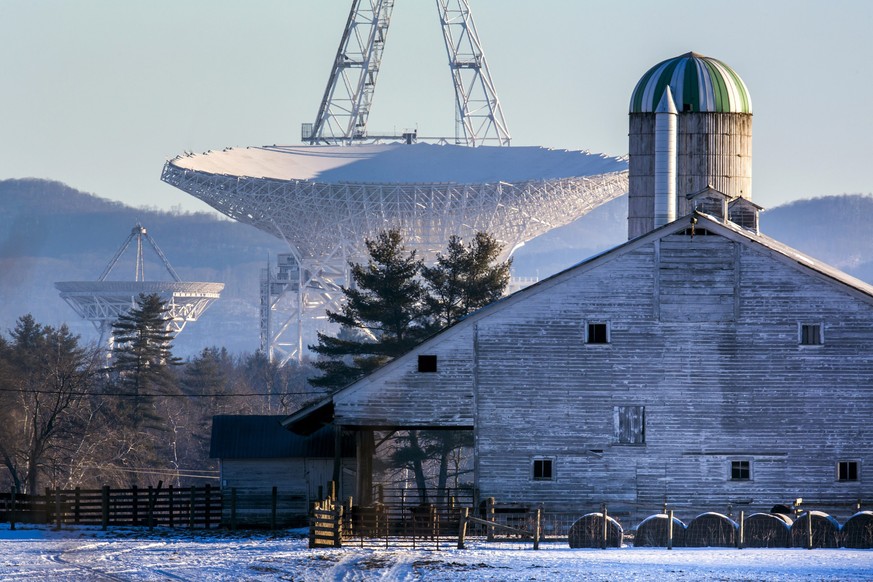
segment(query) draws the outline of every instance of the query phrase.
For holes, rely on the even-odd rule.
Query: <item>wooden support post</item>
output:
[[[211,484],[206,483],[205,488],[205,528],[210,530],[211,522]]]
[[[74,523],[78,525],[80,522],[81,505],[80,504],[80,496],[81,492],[80,487],[76,487],[74,495]]]
[[[808,522],[807,523],[807,549],[813,549],[813,528],[812,521],[813,517],[811,511],[808,510],[807,513]]]
[[[277,517],[278,495],[278,491],[277,486],[273,486],[271,492],[271,518],[270,525],[271,531],[275,531],[277,524]]]
[[[376,447],[375,442],[374,431],[363,429],[356,432],[357,449],[356,456],[357,469],[356,476],[356,494],[359,500],[360,506],[371,506],[373,502],[373,463]]]
[[[104,485],[102,488],[102,498],[101,502],[102,508],[102,530],[106,530],[108,526],[109,522],[110,509],[109,505],[110,501],[110,489],[108,485]]]
[[[230,513],[230,527],[232,531],[236,531],[237,507],[237,491],[235,487],[231,488]]]
[[[332,501],[337,499],[337,483],[339,483],[335,480],[331,480],[329,484],[329,497]]]
[[[667,549],[672,551],[673,547],[673,528],[674,510],[670,509],[667,513],[667,519],[668,517],[667,525]]]
[[[608,535],[608,525],[607,506],[604,502],[601,507],[602,519],[601,544],[601,549],[606,549],[607,545]]]
[[[743,549],[744,543],[744,521],[745,519],[744,510],[741,510],[739,516],[739,522],[737,544],[737,549]]]
[[[188,521],[189,529],[193,529],[195,521],[195,494],[196,496],[195,486],[192,485],[190,489],[189,512]]]
[[[533,549],[538,551],[541,536],[542,526],[542,509],[537,507],[535,517],[535,525],[533,541]]]
[[[467,526],[467,520],[469,516],[469,508],[464,507],[461,511],[459,523],[458,545],[457,546],[458,549],[465,549],[465,541]]]
[[[55,489],[55,518],[56,524],[55,529],[60,531],[62,523],[61,499],[62,491],[59,489]]]
[[[51,492],[50,488],[46,487],[44,493],[45,522],[47,524],[51,524],[53,520],[51,500]]]
[[[490,522],[495,522],[495,497],[489,497],[486,501],[486,520]],[[488,526],[486,539],[490,542],[494,541],[495,533],[495,528],[492,526]]]
[[[10,501],[11,507],[9,516],[10,522],[10,530],[15,530],[16,528],[15,522],[16,514],[15,516],[16,508],[16,490],[15,486],[11,486],[10,497]]]
[[[342,441],[343,427],[340,425],[334,425],[334,459],[332,481],[335,483],[339,483],[342,477]],[[336,500],[335,489],[332,498]]]

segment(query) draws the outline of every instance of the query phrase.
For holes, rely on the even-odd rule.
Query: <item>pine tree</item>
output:
[[[490,235],[479,231],[468,245],[464,245],[460,237],[452,236],[449,241],[446,254],[438,254],[436,264],[432,267],[422,267],[422,276],[427,285],[426,304],[434,326],[437,330],[452,325],[467,315],[499,299],[503,294],[509,282],[511,265],[511,259],[501,263],[495,263],[503,247]]]
[[[116,373],[121,385],[130,395],[130,413],[134,428],[144,421],[154,424],[158,421],[153,411],[154,394],[175,391],[175,383],[170,366],[180,365],[181,360],[172,355],[172,344],[173,334],[169,327],[169,306],[156,294],[140,294],[135,305],[128,314],[122,315],[113,325],[113,360],[112,369]]]
[[[424,290],[418,276],[422,265],[415,252],[405,250],[401,233],[397,229],[380,232],[375,239],[366,241],[369,259],[366,265],[350,264],[353,286],[341,288],[347,301],[339,312],[327,311],[329,321],[339,324],[342,329],[336,338],[323,333],[318,334],[319,343],[309,348],[325,358],[315,363],[315,367],[323,372],[323,376],[309,380],[315,386],[337,389],[361,377],[385,362],[406,352],[419,342],[427,332],[423,307]]]

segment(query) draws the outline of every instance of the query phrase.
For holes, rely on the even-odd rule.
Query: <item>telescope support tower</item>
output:
[[[345,145],[401,136],[377,136],[368,134],[367,124],[395,0],[353,0],[315,123],[302,125],[301,140],[311,144]],[[511,139],[471,12],[468,0],[436,0],[437,7],[455,92],[455,143],[468,146],[491,145],[509,146]],[[408,142],[418,139],[417,132],[402,135]]]

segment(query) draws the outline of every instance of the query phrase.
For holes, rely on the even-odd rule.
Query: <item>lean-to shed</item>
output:
[[[277,488],[277,526],[305,525],[311,503],[318,499],[319,487],[326,495],[328,483],[333,479],[335,462],[335,432],[332,426],[324,427],[308,436],[296,435],[284,429],[280,423],[284,416],[259,415],[222,415],[213,417],[210,457],[220,459],[221,485],[224,498],[223,509],[223,522],[230,522],[232,491],[235,490],[237,524],[244,526],[270,526],[272,517],[273,487]],[[350,438],[342,440],[341,465],[345,471],[354,471],[354,445]],[[339,491],[344,497],[352,494],[353,479],[347,479],[347,489]]]

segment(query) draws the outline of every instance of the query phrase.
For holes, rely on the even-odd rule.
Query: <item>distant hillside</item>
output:
[[[146,209],[136,209],[81,192],[57,182],[38,180],[0,180],[0,330],[9,330],[20,315],[31,312],[39,322],[56,325],[65,322],[86,339],[97,339],[91,324],[80,321],[59,296],[53,285],[55,281],[96,280],[137,221],[145,226],[184,280],[223,282],[226,286],[224,294],[199,321],[186,329],[176,341],[176,353],[185,357],[212,345],[223,345],[233,352],[250,352],[258,349],[259,274],[267,259],[287,250],[283,242],[250,226],[202,213],[175,213]],[[873,231],[865,223],[873,214],[873,196],[847,195],[804,200],[768,210],[761,215],[762,232],[867,281],[873,282]],[[626,241],[626,197],[619,197],[567,226],[552,230],[518,249],[514,259],[514,275],[543,278]],[[133,256],[130,248],[110,279],[133,278]],[[146,276],[150,279],[169,279],[159,263],[147,252]]]
[[[823,197],[797,201],[765,211],[761,215],[761,230],[769,236],[807,253],[866,281],[873,282],[873,229],[870,224],[873,219],[873,195],[855,194]]]
[[[795,202],[765,210],[761,215],[760,224],[763,233],[868,282],[873,282],[873,229],[869,226],[873,215],[873,195],[856,194],[823,197]],[[517,252],[514,264],[516,275],[542,277],[573,265],[583,259],[627,241],[627,197],[623,196],[600,207],[569,225],[553,230],[528,243]]]
[[[234,351],[255,351],[258,346],[258,279],[268,257],[285,250],[284,243],[252,227],[204,213],[171,213],[148,209],[136,209],[84,193],[57,182],[30,179],[0,181],[0,330],[8,330],[20,315],[30,312],[42,323],[55,324],[66,322],[86,339],[97,338],[92,326],[79,320],[73,311],[59,297],[53,282],[71,280],[96,280],[137,221],[146,227],[183,280],[223,282],[226,286],[222,299],[215,303],[200,321],[187,328],[176,341],[177,353],[187,355],[210,345],[223,345]],[[134,274],[133,249],[128,249],[109,279],[131,279]],[[146,279],[169,280],[168,275],[150,249],[146,249]]]

